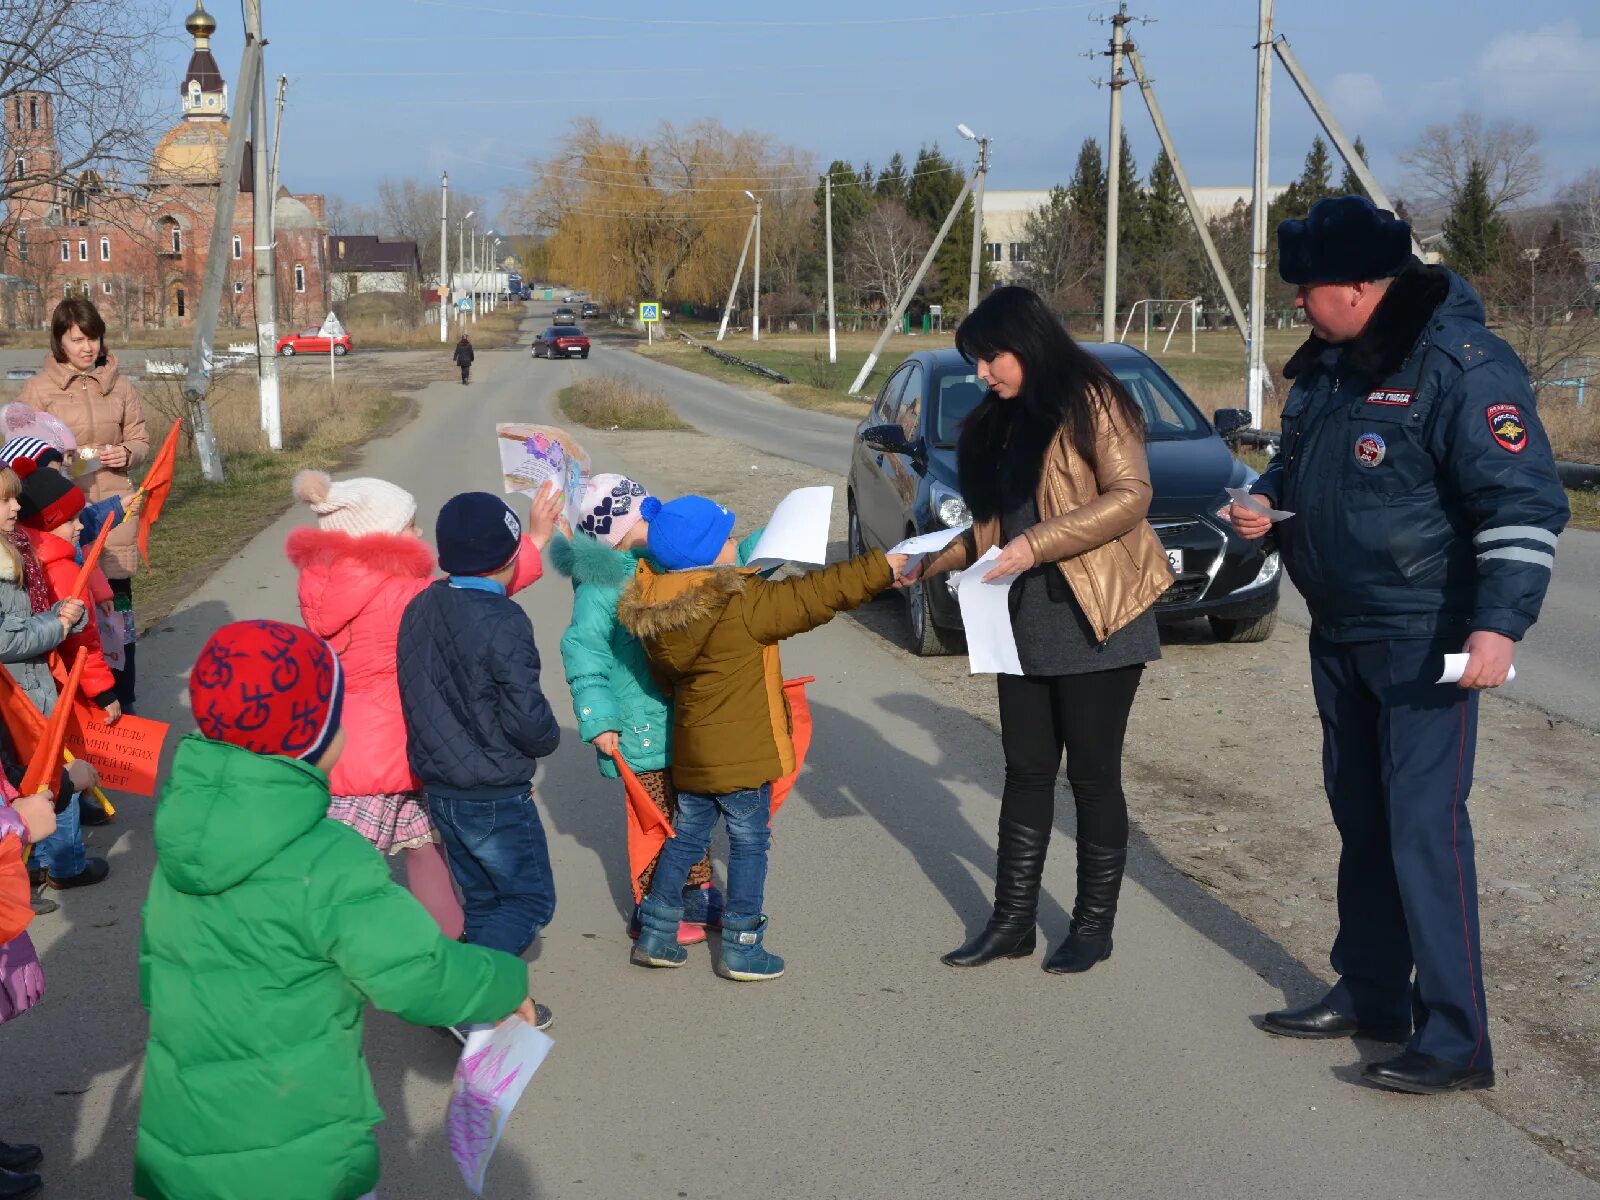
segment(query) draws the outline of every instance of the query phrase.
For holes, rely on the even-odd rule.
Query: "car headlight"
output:
[[[948,528],[960,528],[971,524],[972,519],[970,511],[960,494],[939,483],[932,483],[930,490],[931,506],[935,515],[942,524]]]
[[[1244,587],[1234,590],[1239,591],[1263,587],[1271,583],[1279,575],[1281,568],[1281,560],[1278,552],[1274,551],[1267,554],[1257,575],[1253,581]]]

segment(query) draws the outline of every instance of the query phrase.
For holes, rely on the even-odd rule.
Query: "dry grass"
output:
[[[515,301],[494,312],[480,314],[476,325],[469,320],[464,326],[452,319],[447,342],[440,344],[437,321],[408,325],[392,320],[353,319],[347,326],[357,353],[363,348],[450,350],[464,330],[479,350],[515,345],[520,323],[526,316],[525,305]]]
[[[596,429],[638,431],[684,431],[692,428],[679,418],[664,394],[643,387],[633,382],[610,377],[598,377],[579,381],[559,392],[558,402],[564,414],[574,422]]]
[[[1596,380],[1594,388],[1587,390],[1585,405],[1579,408],[1575,389],[1546,388],[1539,401],[1538,412],[1559,459],[1600,464],[1600,380]]]
[[[1568,488],[1567,495],[1571,511],[1570,526],[1600,531],[1600,489],[1589,488],[1581,489]]]

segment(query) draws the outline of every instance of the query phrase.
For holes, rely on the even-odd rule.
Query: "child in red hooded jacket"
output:
[[[411,772],[396,673],[396,645],[401,618],[409,601],[437,578],[435,556],[415,522],[416,500],[403,488],[372,477],[334,481],[325,473],[307,470],[296,475],[293,494],[317,515],[318,525],[294,530],[286,542],[286,555],[299,573],[298,596],[304,626],[333,645],[345,672],[344,726],[349,740],[332,774],[329,816],[354,828],[384,854],[406,853],[408,887],[450,938],[462,933],[463,919],[436,831],[427,813],[420,784]],[[512,592],[530,585],[542,576],[541,553],[553,535],[561,497],[552,490],[535,501]]]

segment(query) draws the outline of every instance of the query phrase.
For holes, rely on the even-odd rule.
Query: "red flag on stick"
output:
[[[795,770],[789,775],[773,782],[770,797],[770,813],[775,816],[798,779],[806,758],[812,738],[813,721],[805,688],[808,684],[815,681],[815,677],[808,676],[783,681],[783,691],[789,711],[795,760]]]
[[[675,835],[670,823],[650,799],[636,775],[618,752],[613,757],[624,783],[627,805],[627,842],[631,882],[637,903],[644,897],[638,880],[660,852],[666,841]]]
[[[81,568],[66,598],[85,601],[90,578],[97,565],[114,522],[107,518],[103,523],[95,540],[84,554]]]
[[[0,666],[0,718],[11,738],[18,760],[26,764],[31,760],[45,732],[46,719],[9,671]]]
[[[150,531],[159,517],[173,484],[178,435],[181,425],[181,418],[174,422],[156,455],[139,490],[143,497],[137,541],[141,555],[148,564],[148,543]]]
[[[63,756],[67,727],[80,683],[86,656],[86,648],[79,647],[65,685],[45,726],[44,732],[29,761],[19,792],[23,795],[30,795],[58,777]]]

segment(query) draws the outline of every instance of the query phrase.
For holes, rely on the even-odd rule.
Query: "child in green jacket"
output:
[[[366,1001],[414,1023],[434,1026],[535,1017],[524,963],[510,955],[446,939],[424,908],[392,881],[382,857],[355,830],[327,818],[330,771],[341,750],[342,675],[337,657],[324,641],[298,627],[267,620],[226,625],[210,638],[189,676],[192,710],[201,732],[182,739],[155,817],[156,869],[143,913],[140,959],[141,1001],[151,1016],[134,1179],[135,1194],[152,1200],[286,1200],[355,1200],[374,1190],[380,1169],[373,1128],[382,1118],[361,1051]]]

